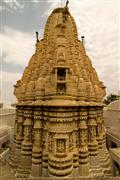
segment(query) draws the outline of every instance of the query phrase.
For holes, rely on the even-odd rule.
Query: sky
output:
[[[0,56],[0,81],[1,101],[7,106],[16,101],[15,97],[13,94],[14,89],[13,87],[16,83],[16,81],[20,79],[22,75],[24,70],[28,63],[30,58],[35,50],[35,42],[36,44],[35,32],[38,31],[39,33],[39,38],[43,38],[44,27],[47,19],[53,9],[60,6],[64,7],[67,0],[2,0],[0,6],[1,27],[0,30],[0,47],[1,51]],[[119,72],[120,68],[119,57],[119,24],[120,26],[119,17],[119,0],[69,0],[69,8],[70,12],[74,18],[77,26],[79,38],[79,40],[83,34],[85,37],[85,46],[87,54],[91,59],[92,63],[96,70],[98,74],[100,80],[104,82],[106,89],[107,95],[111,93],[117,94],[120,88],[119,84],[120,84]]]

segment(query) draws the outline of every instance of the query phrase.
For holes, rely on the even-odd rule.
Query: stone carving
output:
[[[67,21],[68,13],[68,7],[67,6],[63,8],[63,21],[65,24],[66,19]]]
[[[70,133],[69,138],[69,146],[70,150],[73,150],[73,133]]]
[[[33,125],[34,131],[34,141],[32,151],[32,161],[31,176],[33,177],[37,177],[41,176],[42,166],[41,168],[42,158],[42,143],[41,130],[42,126],[41,128],[41,122],[39,120],[35,120],[34,127]]]
[[[65,47],[61,46],[59,46],[57,50],[57,61],[58,65],[63,65],[65,61]]]
[[[24,126],[24,138],[21,145],[21,156],[20,163],[17,169],[16,173],[16,177],[19,178],[25,178],[29,177],[30,173],[31,163],[31,150],[32,146],[31,137],[32,123],[31,118],[29,118],[27,117],[24,122],[23,124]]]
[[[89,58],[86,54],[84,45],[78,38],[77,29],[74,20],[69,11],[67,6],[64,8],[56,8],[48,18],[46,25],[43,39],[39,40],[37,35],[36,51],[30,60],[27,67],[26,67],[22,77],[16,84],[14,93],[18,101],[17,106],[17,118],[16,122],[17,132],[15,130],[15,140],[14,153],[16,158],[13,157],[12,165],[16,168],[16,177],[23,178],[33,178],[41,179],[41,176],[56,179],[56,177],[63,179],[68,177],[89,176],[102,176],[109,172],[110,168],[109,154],[106,148],[106,138],[105,134],[104,121],[102,117],[102,110],[104,105],[101,101],[105,95],[105,87],[99,79],[95,70],[92,66],[91,60]]]
[[[48,146],[50,152],[52,152],[53,146],[52,140],[53,136],[52,133],[49,133],[49,137]]]
[[[56,144],[57,148],[57,152],[60,153],[64,153],[65,152],[65,148],[66,144],[65,143],[65,139],[58,139]]]

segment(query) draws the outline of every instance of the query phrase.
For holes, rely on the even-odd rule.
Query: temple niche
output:
[[[54,9],[48,19],[45,28],[44,37],[40,41],[36,32],[37,39],[36,42],[36,50],[24,72],[22,78],[16,83],[14,93],[17,99],[16,116],[14,140],[14,149],[11,154],[11,164],[14,170],[16,178],[29,178],[33,179],[41,177],[54,178],[60,177],[60,179],[72,177],[92,177],[109,176],[111,172],[109,153],[106,147],[106,137],[103,116],[103,105],[102,101],[105,95],[105,87],[99,79],[95,70],[92,66],[91,61],[86,54],[84,43],[78,39],[77,29],[74,20],[67,7]]]

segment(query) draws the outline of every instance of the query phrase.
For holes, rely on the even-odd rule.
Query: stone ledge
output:
[[[78,177],[74,178],[75,177],[67,178],[56,178],[52,177],[50,178],[44,177],[46,178],[42,177],[38,177],[40,178],[32,178],[28,180],[120,180],[120,177],[98,177],[94,178],[86,177],[82,177],[76,178]],[[23,180],[21,179],[20,179],[18,180]]]

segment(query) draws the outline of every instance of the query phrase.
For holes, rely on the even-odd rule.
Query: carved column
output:
[[[79,142],[80,140],[79,147],[79,162],[80,172],[80,176],[85,176],[89,175],[89,168],[88,157],[88,153],[87,138],[87,127],[86,123],[87,119],[87,112],[85,108],[81,108],[80,110],[79,123]]]
[[[72,143],[72,146],[71,153],[73,153],[73,169],[74,167],[72,174],[73,178],[75,176],[79,176],[79,137],[78,126],[74,131],[70,133],[69,138],[70,140],[69,141],[70,145],[69,143],[70,147]],[[77,127],[77,122],[76,125]]]
[[[16,116],[14,128],[14,144],[16,144],[16,139],[17,133],[18,125],[19,111],[20,111],[17,107],[16,112]],[[22,111],[21,114],[22,116]]]
[[[89,149],[90,161],[90,172],[92,176],[93,174],[93,177],[96,173],[96,176],[100,176],[103,175],[102,172],[99,156],[98,145],[96,133],[97,124],[96,119],[97,117],[96,110],[95,106],[94,108],[90,107],[89,109],[88,122],[88,145]]]
[[[64,178],[62,177],[72,176],[73,168],[73,156],[75,149],[75,147],[73,147],[73,132],[74,126],[73,119],[73,115],[71,112],[67,112],[67,108],[53,108],[54,112],[52,113],[51,111],[49,120],[48,124],[49,134],[51,141],[49,142],[50,146],[48,154],[48,170],[49,176],[59,177]],[[70,134],[70,138],[69,136]]]
[[[39,117],[40,116],[34,116],[34,120],[35,120],[33,128],[34,128],[34,142],[32,150],[32,161],[31,176],[34,177],[40,177],[42,174],[42,166],[41,168],[42,164],[42,137],[41,135],[42,123]]]
[[[25,110],[25,119],[23,124],[24,126],[24,140],[22,141],[21,150],[21,158],[19,166],[16,173],[16,177],[21,178],[25,178],[29,177],[30,173],[31,165],[31,156],[32,144],[31,139],[32,123],[32,115],[30,111],[27,111],[27,114]]]
[[[9,160],[9,164],[12,166],[13,170],[16,166],[15,163],[15,156],[16,142],[17,129],[18,123],[17,124],[18,118],[18,109],[16,109],[16,115],[14,129],[14,140],[13,145],[12,143],[10,147]]]
[[[20,161],[21,146],[21,144],[23,140],[23,125],[24,119],[23,112],[19,110],[19,116],[17,122],[17,127],[16,142],[16,146],[15,155],[16,161],[16,165],[17,167]]]
[[[44,126],[43,124],[44,128],[43,126],[42,137],[42,176],[48,176],[48,136],[49,138],[47,127],[47,121],[45,113],[44,116]]]
[[[109,174],[107,175],[111,174],[111,163],[109,153],[106,146],[106,131],[104,123],[103,114],[103,109],[99,108],[99,118],[101,119],[99,119],[101,123],[100,130],[101,128],[101,134],[102,138],[101,136],[102,139],[101,144],[102,142],[101,148],[99,150],[100,154],[101,164],[103,168],[104,174]]]
[[[103,139],[102,126],[102,122],[101,113],[101,109],[99,108],[97,108],[97,119],[96,117],[97,125],[97,129],[96,134],[97,132],[96,136],[97,134],[97,138],[99,149],[102,149],[103,145]]]
[[[69,135],[69,143],[71,148],[72,146],[72,149],[70,149],[71,153],[73,153],[73,170],[72,175],[73,177],[78,176],[79,176],[79,137],[78,124],[78,120],[79,116],[78,109],[77,107],[71,107],[71,112],[72,110],[71,115],[72,116],[71,118],[73,122],[72,122],[71,126],[73,129],[73,130]]]
[[[23,124],[24,120],[23,113],[21,108],[18,108],[17,112],[18,110],[15,126],[15,133],[14,137],[15,141],[14,151],[13,158],[13,168],[16,169],[20,161],[21,148],[21,144],[23,139]]]

